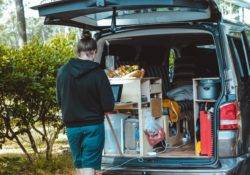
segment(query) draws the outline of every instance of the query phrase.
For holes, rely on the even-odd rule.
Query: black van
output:
[[[163,98],[167,98],[169,91],[182,86],[192,84],[192,78],[218,77],[221,85],[218,98],[207,103],[213,103],[214,111],[211,131],[213,136],[212,145],[212,156],[200,156],[195,153],[196,142],[192,137],[190,146],[185,148],[181,147],[158,156],[136,157],[132,158],[124,156],[117,157],[113,156],[107,156],[103,158],[103,167],[114,167],[109,171],[127,174],[190,174],[218,175],[227,174],[250,174],[249,154],[250,150],[250,45],[249,31],[246,27],[222,20],[222,16],[214,0],[63,0],[33,7],[45,18],[45,24],[72,26],[96,32],[95,36],[98,41],[99,48],[97,61],[105,68],[105,56],[110,55],[117,57],[116,66],[127,64],[137,64],[144,68],[147,76],[161,77],[163,81]],[[196,128],[192,128],[191,137],[197,134]],[[198,110],[191,108],[191,115]]]

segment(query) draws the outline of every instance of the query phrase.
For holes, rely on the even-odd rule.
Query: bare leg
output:
[[[82,168],[80,169],[76,169],[76,170],[77,173],[75,174],[80,175],[95,175],[95,170],[91,168]]]
[[[103,175],[103,172],[101,171],[97,171],[95,172],[96,174],[94,175]]]

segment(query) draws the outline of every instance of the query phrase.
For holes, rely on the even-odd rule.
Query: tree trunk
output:
[[[21,41],[20,39],[21,43],[19,44],[23,45],[27,43],[27,39],[26,26],[26,22],[25,18],[24,9],[23,0],[15,0],[16,9],[17,21],[18,34],[20,35]]]
[[[39,153],[39,151],[38,151],[36,143],[34,138],[30,131],[30,130],[27,131],[28,139],[29,137],[31,147],[35,154],[38,155]]]
[[[32,164],[33,161],[30,155],[25,148],[17,136],[14,137],[14,138],[21,149],[26,156],[29,162]]]
[[[17,135],[16,135],[12,129],[12,128],[9,127],[8,129],[11,134],[11,138],[12,136],[16,141],[18,145],[26,156],[29,162],[32,163],[33,161],[30,155],[24,146],[21,142]]]
[[[51,160],[52,158],[53,145],[51,145],[48,141],[46,148],[46,160]]]
[[[49,160],[52,158],[53,148],[53,146],[55,142],[58,137],[58,134],[59,136],[61,130],[62,130],[64,126],[62,125],[60,126],[57,128],[56,127],[56,131],[50,140],[47,140],[46,143],[47,144],[46,149],[46,159]]]
[[[31,157],[30,155],[24,146],[21,142],[19,138],[18,139],[18,134],[20,134],[24,131],[20,132],[20,131],[15,133],[11,127],[10,121],[11,119],[7,116],[7,112],[1,116],[1,118],[3,122],[5,130],[6,130],[5,137],[11,140],[15,139],[17,143],[23,152],[26,156],[30,163],[32,163],[33,162]]]

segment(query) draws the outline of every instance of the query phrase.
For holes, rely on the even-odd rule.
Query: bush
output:
[[[8,175],[12,175],[17,173],[18,172],[23,171],[28,168],[27,167],[28,163],[27,160],[19,156],[11,157],[13,156],[4,156],[0,158],[0,174]]]
[[[38,157],[42,151],[38,147],[39,139],[44,145],[47,159],[51,159],[53,145],[60,132],[63,128],[63,125],[60,118],[59,111],[56,100],[55,88],[56,76],[58,68],[70,58],[74,56],[74,51],[75,35],[70,33],[67,37],[59,35],[50,40],[49,42],[44,44],[36,38],[22,48],[18,49],[9,48],[4,46],[0,46],[0,74],[1,72],[0,81],[0,133],[1,143],[5,143],[6,139],[13,140],[16,142],[25,154],[30,162]],[[32,152],[33,156],[30,156],[30,149]]]
[[[29,162],[23,156],[19,155],[6,155],[1,158],[0,159],[0,174],[9,175],[14,175],[12,174],[19,175],[67,175],[74,174],[74,170],[73,166],[71,162],[72,162],[70,154],[64,154],[62,155],[58,155],[54,156],[53,160],[46,160],[46,158],[42,157],[40,157],[37,161],[32,164],[29,164]]]

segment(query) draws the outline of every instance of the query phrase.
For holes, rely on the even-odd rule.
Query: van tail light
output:
[[[240,112],[238,103],[234,102],[230,102],[232,103],[227,103],[220,106],[220,130],[237,130],[239,127],[239,123],[238,125],[240,118]]]

